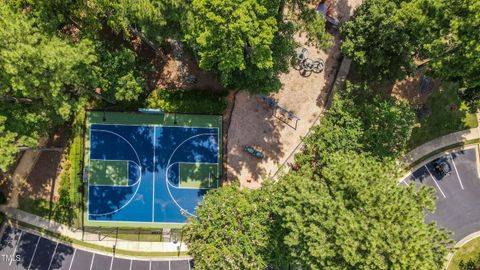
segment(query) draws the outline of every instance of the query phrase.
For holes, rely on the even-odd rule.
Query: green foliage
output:
[[[91,42],[86,40],[75,44],[71,44],[55,36],[43,33],[35,25],[35,21],[20,13],[13,12],[7,6],[0,6],[0,19],[3,26],[0,30],[0,40],[10,40],[0,44],[0,86],[0,94],[4,96],[25,97],[39,102],[53,110],[64,119],[69,119],[75,102],[70,96],[77,95],[82,91],[88,91],[92,74],[91,64],[96,60]]]
[[[357,64],[362,75],[369,80],[388,80],[403,79],[407,74],[412,74],[416,67],[413,61],[414,54],[418,46],[423,31],[420,31],[425,23],[426,18],[422,15],[421,10],[408,1],[372,0],[366,0],[356,11],[352,20],[347,22],[342,26],[341,31],[344,38],[341,49],[343,53]]]
[[[148,108],[159,108],[165,111],[170,112],[192,113],[211,114],[222,114],[226,108],[225,93],[215,93],[210,91],[194,90],[187,91],[177,90],[157,89],[146,99],[146,104]]]
[[[135,54],[131,50],[124,48],[117,50],[112,50],[105,47],[105,45],[99,44],[97,47],[97,52],[99,56],[99,65],[100,69],[99,74],[99,86],[102,91],[102,95],[107,97],[108,99],[123,102],[136,101],[146,87],[145,79],[142,77],[141,70],[139,69]]]
[[[459,0],[450,1],[444,0],[439,1],[430,1],[431,16],[439,25],[438,33],[435,38],[431,43],[425,45],[428,55],[432,58],[430,65],[435,75],[448,80],[459,83],[461,96],[468,104],[472,111],[476,111],[480,106],[480,74],[478,71],[480,67],[479,43],[480,37],[480,3],[479,1]]]
[[[192,219],[190,223],[185,227],[187,244],[189,245],[189,251],[195,261],[195,269],[264,269],[269,265],[264,255],[268,253],[269,242],[268,231],[269,213],[265,208],[267,198],[260,196],[258,191],[240,190],[237,186],[228,185],[207,193],[197,209],[196,214],[198,218]]]
[[[348,82],[346,92],[337,94],[334,98],[327,117],[322,118],[322,125],[314,127],[312,134],[305,139],[305,147],[304,154],[298,156],[296,161],[300,164],[311,161],[322,165],[334,152],[343,151],[368,152],[379,158],[396,158],[405,152],[415,123],[415,115],[407,104],[399,102],[394,99],[384,99],[376,95],[373,90],[364,85],[353,85]]]
[[[260,190],[241,190],[235,187],[225,186],[208,194],[197,210],[198,219],[192,219],[188,226],[190,251],[197,264],[197,257],[201,262],[201,269],[214,268],[244,269],[249,268],[260,269],[267,265],[280,269],[291,267],[302,269],[390,269],[395,266],[401,269],[438,269],[442,267],[450,245],[449,232],[437,229],[434,223],[427,224],[424,220],[424,212],[434,210],[434,190],[430,188],[417,189],[413,186],[407,188],[398,185],[399,170],[394,158],[403,151],[410,132],[413,115],[407,106],[390,100],[383,100],[374,95],[368,99],[358,94],[374,92],[362,86],[349,86],[346,92],[335,95],[330,111],[305,139],[304,151],[295,157],[296,168],[283,176],[275,183],[264,183]],[[390,143],[385,138],[400,138],[400,142]],[[254,260],[247,255],[255,252],[258,256]],[[399,122],[398,127],[385,122]],[[253,205],[259,212],[250,211]],[[245,224],[246,215],[250,223]]]
[[[255,92],[267,92],[279,89],[280,85],[277,76],[283,69],[294,49],[292,38],[291,26],[285,25],[276,19],[280,5],[280,1],[271,2],[260,0],[225,1],[217,0],[212,1],[200,0],[194,0],[186,15],[186,20],[184,24],[185,39],[199,55],[200,60],[199,65],[202,69],[218,73],[221,81],[226,87],[245,88]],[[288,58],[284,52],[288,51]],[[279,50],[277,54],[274,48]]]
[[[280,232],[283,236],[285,249],[289,250],[288,259],[300,268],[319,269],[390,269],[393,265],[402,269],[438,269],[442,267],[449,242],[447,233],[435,228],[435,224],[425,224],[424,219],[424,209],[432,210],[434,206],[433,196],[434,190],[399,187],[395,180],[398,176],[395,162],[380,162],[366,154],[360,154],[353,152],[337,152],[330,157],[328,162],[323,166],[308,164],[297,171],[288,174],[278,182],[278,204],[275,209],[276,221],[280,227]]]
[[[459,269],[462,270],[476,270],[480,268],[480,256],[479,254],[476,258],[468,260],[469,261],[464,261],[462,260],[459,264]]]
[[[314,44],[318,48],[325,49],[332,44],[333,38],[325,31],[326,27],[326,21],[323,15],[318,14],[315,9],[312,8],[312,4],[317,4],[318,1],[304,0],[286,0],[285,3],[290,16],[291,16],[295,19],[295,23],[298,29],[307,33],[308,40]]]
[[[450,83],[444,83],[438,91],[429,96],[426,104],[430,111],[427,115],[420,119],[418,119],[413,129],[411,138],[408,144],[409,150],[431,140],[447,134],[471,128],[474,128],[478,126],[477,118],[474,113],[470,113],[467,106],[460,97],[458,91],[458,85]]]
[[[398,0],[394,1],[382,0],[366,0],[357,10],[352,21],[347,22],[341,29],[345,38],[342,45],[342,51],[357,64],[362,75],[369,80],[390,80],[401,79],[415,70],[414,59],[425,60],[434,75],[459,84],[462,98],[467,101],[473,112],[480,106],[480,76],[478,72],[480,65],[480,55],[478,51],[478,40],[480,40],[480,5],[480,1],[458,0],[453,1],[445,0]]]

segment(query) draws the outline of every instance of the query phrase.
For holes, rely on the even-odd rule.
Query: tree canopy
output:
[[[240,190],[236,185],[229,185],[217,190],[213,190],[207,194],[196,212],[197,218],[191,219],[191,223],[186,226],[186,238],[190,252],[195,258],[195,269],[265,269],[268,265],[268,259],[265,255],[269,253],[270,240],[268,231],[269,213],[265,207],[268,203],[268,197],[262,197],[259,191]]]
[[[245,262],[256,262],[246,268],[263,269],[265,264],[280,269],[291,267],[304,269],[440,269],[444,263],[444,257],[449,250],[449,233],[436,227],[434,223],[425,224],[424,213],[434,209],[434,191],[430,188],[403,187],[398,185],[399,170],[394,158],[407,147],[403,141],[398,144],[384,145],[385,138],[409,137],[409,120],[400,120],[406,106],[389,100],[383,100],[376,96],[364,106],[358,103],[356,94],[366,92],[363,86],[349,86],[348,91],[335,95],[331,109],[321,122],[305,140],[304,151],[296,155],[294,168],[274,183],[265,182],[259,190],[242,190],[235,187],[225,186],[207,194],[197,210],[198,218],[193,218],[187,229],[193,236],[188,239],[193,258],[200,269],[225,267],[221,258],[229,258],[229,269],[245,269]],[[406,121],[405,125],[395,128],[384,126],[385,119],[396,121]],[[254,260],[246,255],[252,252],[259,254]]]
[[[416,70],[415,60],[421,60],[430,68],[432,73],[440,78],[458,83],[461,91],[462,97],[471,105],[472,109],[478,108],[480,93],[480,79],[478,71],[480,64],[478,51],[480,35],[478,31],[480,24],[479,16],[480,12],[480,5],[479,1],[458,0],[452,1],[442,0],[438,1],[428,0],[366,0],[356,11],[352,20],[346,23],[341,29],[344,39],[341,50],[356,63],[361,74],[369,80],[391,80],[402,79]]]

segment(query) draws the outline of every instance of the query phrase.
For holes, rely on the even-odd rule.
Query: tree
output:
[[[100,42],[97,46],[97,52],[99,56],[99,60],[98,64],[100,68],[98,72],[99,82],[99,87],[102,91],[102,95],[111,100],[128,102],[137,100],[138,98],[146,87],[146,83],[138,66],[135,54],[131,50],[124,48],[117,49],[117,50],[108,48]]]
[[[274,217],[283,235],[283,246],[289,252],[288,260],[300,268],[317,269],[438,269],[444,265],[444,256],[448,253],[449,234],[442,230],[438,230],[433,223],[427,225],[424,221],[424,209],[432,210],[434,206],[433,190],[423,188],[417,191],[414,186],[406,188],[398,186],[396,170],[396,164],[376,161],[373,157],[353,152],[338,152],[331,155],[326,165],[320,167],[313,164],[304,165],[298,170],[289,173],[277,183],[277,204],[274,211]]]
[[[434,74],[439,77],[459,84],[461,97],[468,103],[473,111],[480,108],[480,75],[478,71],[480,68],[480,54],[478,53],[479,47],[480,34],[478,30],[480,27],[480,1],[457,0],[451,1],[441,0],[443,1],[429,1],[429,16],[439,25],[436,37],[433,41],[425,45],[428,56],[431,58],[430,65]]]
[[[412,74],[416,67],[414,63],[414,58],[425,35],[426,26],[429,22],[416,2],[397,0],[393,1],[387,0],[366,0],[356,11],[352,20],[345,23],[341,28],[341,32],[344,38],[341,48],[343,53],[357,64],[360,72],[363,76],[369,80],[379,80],[377,81],[402,79],[407,75]]]
[[[197,218],[192,218],[186,228],[186,241],[189,246],[189,252],[195,260],[195,269],[264,269],[268,266],[269,240],[269,212],[265,207],[268,197],[262,197],[258,191],[242,190],[231,184],[211,191],[205,195],[204,200],[199,205],[196,211]]]
[[[243,71],[252,66],[260,71],[264,70],[269,71],[273,66],[273,54],[271,47],[273,40],[278,29],[277,21],[275,17],[277,10],[269,5],[264,1],[251,0],[233,1],[219,1],[194,0],[187,15],[185,38],[197,51],[200,58],[199,66],[203,69],[209,71],[217,71],[222,82],[226,85],[230,85],[234,71]]]
[[[3,26],[0,30],[0,40],[9,40],[0,44],[0,95],[25,98],[36,100],[54,111],[64,119],[69,119],[76,99],[71,97],[78,96],[87,91],[91,91],[91,86],[93,78],[92,65],[96,60],[92,43],[87,40],[74,44],[69,43],[57,37],[43,33],[35,26],[35,22],[22,13],[16,13],[6,6],[0,6],[0,21]]]
[[[312,8],[312,4],[317,4],[318,1],[304,0],[287,0],[285,2],[289,15],[294,18],[295,23],[300,30],[306,32],[308,36],[309,41],[313,43],[318,48],[326,49],[331,43],[333,38],[326,31],[326,21],[324,16],[318,14],[315,9]]]
[[[10,166],[13,162],[18,152],[18,147],[26,145],[33,145],[37,142],[26,136],[20,136],[16,133],[10,131],[5,128],[6,120],[7,122],[7,117],[0,115],[0,170],[4,172],[7,171]]]

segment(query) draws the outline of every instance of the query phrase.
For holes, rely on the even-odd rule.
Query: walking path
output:
[[[86,232],[82,232],[82,230],[73,230],[67,226],[56,222],[47,220],[43,218],[18,209],[9,207],[4,205],[0,205],[0,211],[4,212],[8,217],[46,230],[70,238],[83,242],[113,249],[114,245],[116,250],[123,250],[137,252],[147,252],[151,253],[156,252],[186,252],[187,248],[185,244],[180,242],[176,243],[168,242],[145,242],[131,241],[106,237],[102,237],[101,241],[98,240],[98,235]],[[83,246],[82,249],[88,249]],[[93,249],[91,250],[97,252],[97,250]]]
[[[419,146],[406,154],[402,159],[403,162],[410,164],[431,153],[436,150],[440,149],[456,144],[480,138],[480,132],[479,128],[473,128],[445,135],[441,137],[432,140],[426,143]]]

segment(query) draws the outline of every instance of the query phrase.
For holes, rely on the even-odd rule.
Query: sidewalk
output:
[[[0,211],[4,212],[7,216],[19,221],[44,229],[57,234],[91,244],[111,248],[115,245],[117,250],[124,250],[136,252],[186,252],[188,247],[183,243],[161,242],[141,242],[110,238],[106,237],[101,240],[87,240],[90,239],[98,239],[98,235],[85,232],[84,234],[81,230],[72,231],[72,229],[65,225],[60,224],[56,222],[47,220],[38,216],[26,212],[21,210],[9,207],[4,205],[0,205]],[[84,247],[82,245],[82,249],[89,249]]]
[[[476,139],[480,139],[480,133],[479,128],[473,128],[471,129],[465,130],[445,135],[441,137],[432,140],[424,144],[419,146],[406,154],[401,160],[406,163],[410,163],[414,162],[419,159],[434,151],[454,144]]]

